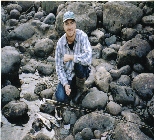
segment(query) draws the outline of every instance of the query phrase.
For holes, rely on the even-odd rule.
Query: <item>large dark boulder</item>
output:
[[[29,23],[24,23],[26,24],[22,24],[14,30],[10,32],[9,36],[10,36],[11,39],[21,40],[24,41],[32,37],[35,32],[35,30],[33,26]]]
[[[19,81],[19,77],[18,72],[20,65],[20,63],[21,61],[19,52],[13,47],[9,46],[7,46],[1,49],[1,71],[2,81],[2,85],[6,80],[10,80],[13,85],[16,85]]]
[[[138,7],[130,3],[121,1],[122,2],[118,1],[119,2],[108,2],[103,5],[103,25],[108,31],[109,32],[113,34],[117,34],[120,33],[122,28],[127,27],[132,27],[138,23],[141,19],[143,15],[143,11]]]
[[[3,106],[10,102],[11,101],[16,100],[20,98],[20,93],[18,89],[14,86],[10,85],[6,86],[5,87],[1,89],[1,100],[2,106]]]
[[[121,67],[125,65],[129,65],[131,66],[136,63],[144,64],[145,60],[146,60],[146,56],[151,49],[151,48],[148,42],[144,40],[137,38],[133,38],[132,40],[128,41],[122,46],[120,48],[118,52],[117,64],[119,68],[120,67]]]
[[[154,93],[154,74],[152,73],[142,73],[140,74],[134,78],[132,83],[132,87],[140,97],[144,100],[149,100],[153,97]]]

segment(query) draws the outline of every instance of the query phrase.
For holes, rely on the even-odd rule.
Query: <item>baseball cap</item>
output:
[[[68,11],[64,14],[63,18],[63,22],[64,22],[69,19],[71,19],[75,20],[75,17],[73,12],[69,11]]]

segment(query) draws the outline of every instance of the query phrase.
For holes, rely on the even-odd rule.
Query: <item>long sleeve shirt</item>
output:
[[[70,49],[67,42],[66,35],[65,33],[59,40],[58,40],[55,53],[56,70],[58,77],[59,80],[63,86],[68,83],[68,80],[72,80],[73,76],[75,75],[74,70],[74,63],[78,63],[82,65],[87,66],[91,65],[92,57],[92,49],[89,41],[88,38],[87,34],[82,31],[83,30],[76,29],[76,34],[74,43],[73,50]],[[69,62],[64,63],[63,59],[65,54],[74,55],[74,59],[71,61],[67,61]]]

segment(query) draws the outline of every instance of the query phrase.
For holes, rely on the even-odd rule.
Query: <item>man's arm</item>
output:
[[[68,85],[68,82],[64,68],[64,62],[63,64],[64,59],[63,61],[64,56],[62,54],[60,48],[59,43],[58,41],[55,53],[55,60],[56,66],[56,70],[58,77],[59,80],[64,87],[67,83]]]

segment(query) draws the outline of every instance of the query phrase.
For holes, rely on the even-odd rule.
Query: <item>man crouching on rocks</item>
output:
[[[80,97],[83,92],[84,86],[84,84],[86,80],[89,76],[92,57],[92,50],[87,34],[82,31],[83,30],[76,29],[76,24],[75,17],[73,12],[68,11],[64,14],[63,19],[63,23],[64,29],[66,33],[58,40],[55,54],[56,70],[58,76],[59,82],[55,95],[58,102],[66,102],[66,103],[70,101],[71,98],[74,103],[78,103]]]

